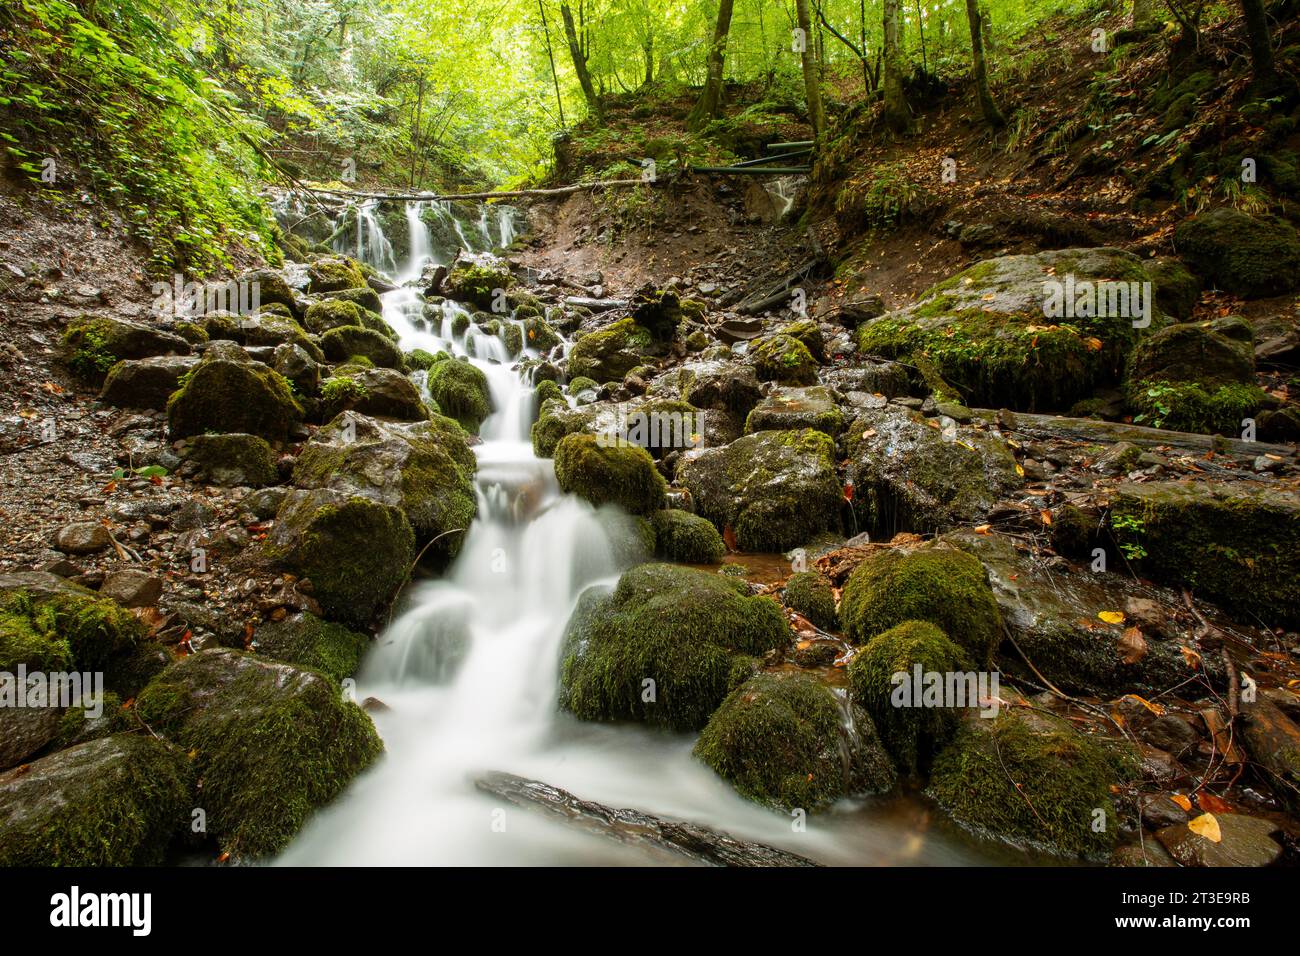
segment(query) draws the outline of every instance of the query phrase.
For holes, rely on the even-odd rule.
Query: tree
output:
[[[602,108],[588,69],[587,60],[579,42],[570,5],[566,2],[561,2],[561,11],[568,45],[578,79],[590,112],[597,116],[602,115]]]
[[[810,126],[813,128],[814,141],[820,142],[825,134],[826,120],[820,85],[820,73],[815,53],[809,41],[812,29],[809,0],[796,0],[797,23],[801,33],[802,42],[800,48]]]
[[[903,79],[899,46],[899,0],[883,0],[883,23],[884,115],[887,125],[896,132],[905,132],[911,128],[911,114],[903,87]]]
[[[1006,120],[993,99],[989,86],[982,36],[981,21],[977,0],[966,0],[967,17],[970,27],[975,82],[982,112],[986,121],[996,130],[1006,125]]]
[[[1154,0],[1133,0],[1132,9],[1132,25],[1136,28],[1146,26],[1152,23],[1155,19]]]
[[[543,0],[537,0],[545,39],[545,46],[554,85],[561,128],[566,125],[563,104],[550,36],[550,31]]]
[[[705,85],[697,102],[688,117],[688,128],[694,131],[701,130],[717,117],[721,102],[725,60],[725,50],[730,29],[735,0],[721,0],[713,41],[707,55],[707,75]]]
[[[1277,86],[1277,78],[1267,20],[1262,0],[1240,0],[1247,31],[1252,64],[1253,84],[1257,92],[1268,92]]]

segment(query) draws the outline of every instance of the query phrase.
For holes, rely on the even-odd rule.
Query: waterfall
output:
[[[398,272],[397,265],[392,245],[386,237],[375,213],[378,206],[378,200],[367,199],[353,207],[356,222],[354,247],[349,249],[341,235],[335,240],[335,250],[347,253],[380,271],[392,275]]]

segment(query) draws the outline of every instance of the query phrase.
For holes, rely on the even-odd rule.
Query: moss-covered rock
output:
[[[430,394],[444,414],[456,420],[468,432],[476,435],[482,423],[492,411],[492,402],[486,376],[480,369],[464,361],[441,361],[428,372],[427,385]]]
[[[1151,279],[1136,256],[1116,249],[1088,247],[984,260],[927,290],[914,305],[864,322],[857,332],[860,351],[886,358],[928,362],[936,377],[956,387],[962,400],[974,405],[1032,411],[1065,410],[1100,387],[1118,382],[1129,351],[1142,333],[1133,323],[1142,321],[1130,298],[1126,310],[1099,293],[1096,302],[1082,292],[1087,288],[1100,293],[1099,283],[1122,283],[1125,290],[1137,289],[1150,309],[1151,327],[1158,327],[1163,319],[1142,291]],[[1075,279],[1076,316],[1054,315],[1045,281],[1060,282],[1061,299],[1069,278]],[[1078,308],[1079,301],[1104,308]],[[1098,311],[1127,313],[1122,315],[1096,315]],[[1108,285],[1117,293],[1122,286]]]
[[[345,411],[401,421],[422,421],[430,418],[431,410],[422,399],[419,389],[408,377],[393,369],[386,368],[357,369],[345,375],[336,374],[325,380],[321,388],[321,418],[328,421]]]
[[[352,326],[343,326],[327,331],[320,339],[321,347],[326,357],[337,362],[347,361],[357,356],[365,357],[377,366],[395,369],[405,369],[402,352],[393,341],[383,334],[372,329]]]
[[[121,867],[161,864],[173,838],[188,829],[191,821],[193,769],[183,750],[147,735],[118,734],[71,747],[0,775],[0,866]]]
[[[240,858],[262,857],[283,849],[315,810],[334,799],[355,775],[372,763],[383,749],[369,717],[322,675],[227,650],[208,650],[183,659],[158,676],[137,698],[137,714],[155,731],[193,753],[209,834],[227,851]]]
[[[238,282],[248,289],[257,288],[257,301],[262,305],[278,305],[284,307],[290,315],[297,316],[301,311],[293,289],[289,285],[283,275],[271,269],[259,269],[245,273],[239,277]]]
[[[859,711],[851,722],[846,721],[846,707],[830,689],[807,675],[759,674],[731,692],[706,725],[694,749],[694,755],[729,782],[744,797],[780,810],[823,808],[843,796],[856,793],[876,793],[889,790],[895,782],[895,772],[867,716]]]
[[[643,448],[602,443],[595,435],[573,434],[562,438],[555,448],[555,474],[562,491],[575,494],[596,505],[615,504],[636,515],[649,515],[663,507],[666,489],[664,480],[655,467],[653,459]]]
[[[1063,856],[1097,862],[1107,860],[1114,847],[1120,826],[1110,787],[1133,776],[1137,760],[1117,748],[1080,734],[1062,719],[1010,711],[994,719],[963,720],[954,741],[937,756],[932,769],[930,793],[959,823],[1015,845],[1039,847]]]
[[[451,420],[438,415],[412,425],[384,422],[348,411],[321,428],[304,447],[294,468],[293,483],[302,489],[326,489],[401,509],[420,544],[438,537],[438,542],[426,552],[426,557],[449,559],[459,552],[463,533],[474,519],[477,505],[473,479],[478,463],[466,443],[466,434]]]
[[[268,443],[258,436],[246,434],[209,434],[192,436],[186,443],[182,457],[197,468],[196,475],[203,480],[219,485],[258,487],[278,483],[279,477],[275,454]]]
[[[1177,258],[1159,258],[1147,263],[1145,267],[1155,286],[1156,303],[1162,312],[1182,322],[1189,319],[1200,297],[1201,283]]]
[[[157,409],[165,408],[170,395],[179,388],[181,380],[193,370],[198,360],[191,356],[155,356],[149,358],[121,361],[112,366],[105,379],[99,397],[102,402],[119,407]]]
[[[377,315],[382,315],[383,310],[382,301],[378,292],[368,286],[341,290],[329,293],[329,300],[351,303],[368,312]]]
[[[369,636],[343,626],[325,621],[309,613],[305,613],[277,622],[268,622],[256,630],[252,649],[260,656],[290,664],[300,668],[317,671],[337,682],[356,674],[363,654],[370,644]]]
[[[285,379],[262,363],[252,361],[239,347],[225,343],[213,343],[179,390],[172,395],[167,404],[169,431],[175,439],[209,432],[244,433],[256,435],[273,442],[284,442],[292,429],[300,423],[304,413]]]
[[[802,615],[814,625],[824,630],[835,630],[839,628],[839,620],[831,581],[818,571],[802,571],[792,575],[786,584],[783,598],[786,606]]]
[[[1198,275],[1226,291],[1248,298],[1254,298],[1286,294],[1300,289],[1300,238],[1295,229],[1283,220],[1270,218],[1256,218],[1230,207],[1218,207],[1184,221],[1175,230],[1174,241],[1179,254]]]
[[[353,302],[335,299],[327,299],[313,304],[308,307],[304,315],[303,323],[310,332],[317,335],[342,327],[364,327],[361,307]]]
[[[993,650],[1002,639],[1002,621],[984,566],[977,559],[954,548],[940,545],[908,551],[888,550],[872,554],[855,569],[843,587],[840,612],[847,634],[853,642],[862,643],[907,621],[918,620],[936,625],[969,654],[972,662],[981,667],[989,662]]]
[[[814,385],[817,381],[818,363],[806,345],[800,340],[789,335],[779,333],[759,339],[752,344],[749,354],[749,359],[759,379],[793,385]]]
[[[745,418],[762,398],[761,386],[752,366],[735,362],[713,360],[689,362],[674,368],[657,377],[650,385],[647,393],[650,397],[684,401],[697,408],[724,411]]]
[[[963,712],[953,701],[942,701],[936,706],[924,706],[923,700],[910,700],[905,707],[894,698],[900,685],[894,676],[902,674],[910,683],[916,666],[920,665],[922,674],[965,674],[973,671],[968,655],[934,625],[918,621],[907,621],[871,639],[849,664],[847,674],[854,699],[870,713],[885,747],[901,769],[913,775],[926,775],[935,754],[954,735]],[[966,707],[979,707],[978,699],[967,699]]]
[[[471,303],[483,309],[493,309],[499,295],[509,289],[513,281],[508,264],[497,257],[487,254],[478,255],[461,252],[442,283],[447,295],[459,301]]]
[[[254,316],[235,317],[228,326],[229,332],[219,332],[211,325],[215,317],[210,315],[205,321],[211,339],[227,338],[246,346],[279,346],[286,343],[295,345],[307,352],[315,361],[322,361],[324,356],[320,348],[291,316],[273,312],[261,312]]]
[[[1300,620],[1300,498],[1287,489],[1251,482],[1182,483],[1176,481],[1120,484],[1112,501],[1110,528],[1124,554],[1137,561],[1142,572],[1160,581],[1193,589],[1198,597],[1208,598],[1236,612],[1258,618],[1267,624],[1296,627]]]
[[[407,367],[415,371],[428,371],[435,363],[451,358],[444,351],[436,355],[425,350],[418,348],[404,354]]]
[[[544,405],[547,401],[554,400],[563,402],[564,394],[562,389],[556,382],[548,380],[544,380],[537,383],[535,390],[535,398],[539,408]]]
[[[308,266],[309,290],[312,294],[334,293],[347,289],[361,289],[367,286],[364,274],[356,261],[345,257],[324,257],[316,260]]]
[[[562,651],[560,706],[584,720],[637,720],[684,730],[700,729],[733,686],[735,658],[758,655],[788,643],[791,634],[779,606],[768,598],[750,596],[745,583],[712,573],[662,564],[644,564],[624,573],[612,594],[595,589],[584,592],[567,630]]]
[[[653,334],[629,317],[615,322],[604,329],[580,336],[568,354],[568,373],[571,379],[586,376],[598,382],[621,381],[628,372],[642,363],[645,355],[649,354],[654,345]]]
[[[677,469],[677,482],[692,493],[698,513],[722,529],[733,527],[741,551],[784,551],[809,541],[819,533],[838,529],[842,490],[836,475],[835,448],[829,436],[812,429],[781,431],[764,431],[742,437],[722,448],[692,450],[683,455]]]
[[[844,417],[828,388],[823,386],[774,388],[749,414],[745,423],[745,433],[767,430],[778,430],[812,428],[834,437],[841,434],[845,427]]]
[[[111,317],[96,316],[87,314],[69,323],[62,338],[62,356],[71,371],[79,377],[95,384],[102,383],[107,374],[119,361],[163,355],[188,355],[192,351],[189,342],[182,337],[142,323]]]
[[[531,316],[524,319],[524,332],[527,346],[540,352],[546,352],[558,345],[562,340],[560,336],[550,324],[543,318],[539,316]]]
[[[1178,382],[1198,382],[1208,386],[1214,386],[1253,381],[1255,369],[1253,331],[1249,323],[1237,316],[1210,321],[1169,325],[1149,336],[1135,347],[1129,359],[1127,376],[1131,381],[1162,380]]]
[[[391,601],[404,582],[415,559],[415,536],[409,521],[402,509],[358,495],[323,488],[290,492],[281,504],[267,545],[268,556],[310,580],[314,595],[328,618],[360,626],[368,624],[377,612]]]
[[[650,519],[655,535],[655,553],[668,561],[691,564],[715,564],[721,561],[726,552],[725,544],[717,530],[707,519],[676,509],[665,509],[654,513]]]

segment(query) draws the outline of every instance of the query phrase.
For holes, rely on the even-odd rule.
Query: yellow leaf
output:
[[[1122,699],[1131,699],[1136,701],[1152,713],[1158,716],[1164,715],[1165,711],[1161,705],[1150,702],[1138,695],[1129,693]]]
[[[986,535],[990,533],[991,527],[989,524],[984,524],[977,526],[973,529],[975,533],[982,535]]]
[[[1222,839],[1221,829],[1216,817],[1210,813],[1205,813],[1188,822],[1188,828],[1193,832],[1215,843],[1220,843]]]
[[[1182,809],[1189,812],[1192,807],[1191,800],[1183,794],[1173,793],[1168,797]]]
[[[1025,473],[1024,468],[1018,462],[1015,467],[1016,472],[1020,477],[1024,477]]]
[[[1125,615],[1119,611],[1102,611],[1097,614],[1099,619],[1109,624],[1122,624],[1125,620]]]

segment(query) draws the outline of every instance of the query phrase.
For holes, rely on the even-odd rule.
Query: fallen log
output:
[[[576,296],[568,296],[563,299],[565,304],[576,307],[587,308],[594,312],[609,311],[615,309],[628,308],[631,304],[629,300],[617,299],[601,299]]]
[[[298,185],[296,189],[310,193],[355,199],[367,199],[401,201],[481,201],[497,199],[562,196],[588,189],[596,189],[647,184],[653,185],[654,180],[631,179],[600,181],[553,188],[449,194],[437,194],[432,192],[410,193],[387,193],[338,190]]]
[[[729,867],[811,867],[820,865],[811,860],[768,845],[739,840],[707,827],[665,819],[631,809],[618,809],[582,799],[569,792],[547,784],[508,773],[493,771],[474,782],[478,790],[518,806],[539,808],[591,833],[607,837],[628,845],[654,847],[702,864]]]
[[[825,256],[816,255],[808,259],[774,282],[767,285],[761,291],[749,293],[740,299],[734,310],[743,314],[753,314],[767,310],[779,304],[787,303],[795,286],[813,276],[825,263]]]
[[[1095,419],[1014,412],[1012,430],[1038,438],[1058,438],[1083,442],[1110,443],[1126,441],[1144,449],[1166,446],[1203,453],[1218,448],[1232,454],[1247,457],[1271,454],[1289,458],[1296,454],[1296,446],[1255,441],[1251,442],[1208,435],[1165,430],[1118,422]],[[990,425],[996,423],[1002,413],[988,409],[973,409],[975,419]]]

